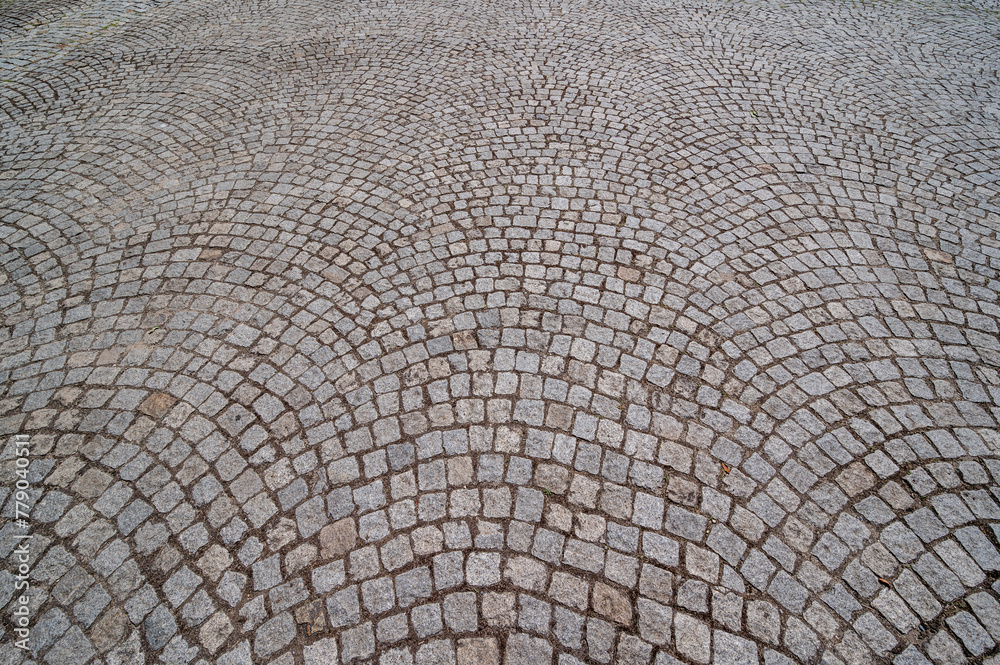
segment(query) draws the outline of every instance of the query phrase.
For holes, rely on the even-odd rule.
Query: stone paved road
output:
[[[2,664],[534,665],[995,663],[1000,636],[1000,301],[1000,15],[994,2],[828,2],[684,0],[5,0],[0,7],[0,356]],[[15,648],[17,537],[30,532],[29,651]],[[16,523],[18,458],[27,460],[28,528]]]

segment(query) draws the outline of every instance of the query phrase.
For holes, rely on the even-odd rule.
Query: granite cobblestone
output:
[[[1000,20],[988,3],[615,0],[609,3],[373,3],[52,0],[6,3],[0,13],[0,220],[0,475],[0,554],[13,563],[15,434],[31,436],[32,649],[0,644],[0,662],[134,664],[610,665],[995,662],[1000,656],[1000,368],[998,117],[992,94]],[[0,602],[11,610],[13,577],[0,574]]]

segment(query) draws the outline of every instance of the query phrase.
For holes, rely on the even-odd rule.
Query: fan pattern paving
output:
[[[281,0],[10,0],[0,7],[0,430],[3,434],[0,601],[4,606],[0,664],[217,665],[729,664],[993,662],[1000,643],[1000,105],[1000,13],[989,3],[576,0]],[[15,450],[14,435],[31,436],[31,649],[15,649]]]

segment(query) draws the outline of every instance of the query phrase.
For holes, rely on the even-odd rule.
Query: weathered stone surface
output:
[[[325,558],[334,558],[342,556],[353,549],[357,541],[357,528],[355,522],[352,518],[345,518],[322,528],[319,535],[321,551],[321,556]]]
[[[601,615],[619,624],[626,625],[632,623],[632,608],[630,600],[625,594],[602,582],[597,582],[594,586],[592,594],[592,608]]]
[[[547,1],[366,3],[110,0],[4,3],[0,29],[0,299],[0,433],[3,439],[0,607],[18,609],[17,565],[30,567],[31,656],[0,643],[0,662],[219,665],[355,662],[375,665],[764,663],[946,663],[991,657],[1000,638],[1000,552],[1000,295],[998,113],[988,94],[999,55],[994,14],[981,3],[846,3],[692,0],[670,6],[642,0],[581,7]]]

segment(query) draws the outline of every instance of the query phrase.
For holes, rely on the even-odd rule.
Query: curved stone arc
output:
[[[446,164],[441,165],[444,166],[446,166]]]
[[[986,261],[980,257],[976,257],[974,254],[974,245],[980,238],[988,236],[990,232],[978,233],[978,230],[976,234],[967,234],[969,252],[967,260],[970,263],[967,265],[981,265],[986,266]],[[931,236],[927,236],[918,243],[918,245],[922,245],[922,247],[918,247],[918,249],[931,248],[935,248],[940,247],[941,250],[945,250],[950,253],[957,254],[960,252],[955,251],[955,244],[953,243],[951,238],[945,240],[944,242],[949,244],[934,245],[934,240],[927,241],[927,238],[931,238]],[[965,215],[954,215],[953,219],[949,219],[947,223],[949,224],[953,221],[964,223],[972,223],[980,221],[982,219],[982,215],[976,214],[979,212],[975,207],[975,201],[972,204],[972,209]],[[699,309],[699,305],[701,305],[701,308],[707,309],[710,307],[706,304],[700,304],[704,302],[699,299],[699,304],[692,303],[692,309],[688,310],[693,314],[698,313]],[[606,21],[610,24],[618,19],[612,16],[613,12],[610,12],[601,19]],[[870,190],[862,189],[858,189],[862,196],[878,193],[874,188]],[[165,304],[169,302],[165,297],[163,299],[151,301],[153,306],[157,306],[161,303]],[[717,632],[715,638],[718,651],[718,645],[723,638],[721,637],[721,633]],[[702,286],[709,291],[712,289],[706,284],[702,282],[697,283]],[[898,229],[901,233],[905,232],[903,230],[907,224],[900,224]],[[988,384],[990,382],[989,377],[983,378],[984,377],[979,377],[983,382]],[[701,238],[694,238],[693,235],[691,239],[692,243],[696,243]],[[764,649],[763,644],[767,641],[763,638],[761,638],[761,648]],[[574,653],[576,653],[582,657],[586,657],[580,650]],[[735,478],[735,471],[739,471],[736,468],[730,475]],[[709,636],[706,632],[705,638],[707,646]],[[703,315],[702,319],[706,320],[711,321],[711,317],[704,317]],[[162,241],[166,239],[162,237],[157,237],[157,241]],[[982,289],[985,292],[989,291],[988,285]],[[275,160],[274,164],[275,166],[282,160]],[[684,619],[679,625],[684,625],[684,621],[686,621],[689,619]],[[989,153],[983,153],[985,157],[989,157]],[[354,339],[358,339],[362,335],[357,335]],[[133,328],[133,332],[138,332],[138,329]],[[942,221],[941,223],[943,227],[946,223]],[[756,653],[757,647],[754,647],[754,653]],[[686,558],[684,561],[685,565],[687,564]],[[620,651],[625,647],[619,647]],[[836,300],[833,298],[829,298],[829,300]],[[678,648],[680,647],[680,643],[678,641]],[[140,242],[143,239],[137,238]],[[873,458],[872,463],[876,463]],[[351,344],[355,343],[352,339]],[[959,203],[965,204],[965,201]],[[987,193],[989,188],[986,188]],[[710,280],[705,280],[706,283]],[[862,415],[867,416],[867,413]],[[701,247],[708,247],[706,245]],[[610,659],[610,652],[608,656]],[[702,147],[701,145],[696,147]],[[966,185],[963,183],[963,187]],[[885,214],[884,212],[879,214]],[[201,288],[200,286],[195,288]],[[714,317],[717,319],[720,317]],[[178,341],[182,341],[179,338]],[[362,345],[359,345],[359,349]],[[421,384],[421,390],[423,387]],[[374,177],[372,180],[375,181]],[[155,233],[156,230],[152,231]],[[263,599],[261,602],[264,603]],[[388,329],[388,326],[385,328]]]
[[[854,513],[843,512],[834,530],[840,538],[827,533],[812,549],[813,558],[830,572],[815,576],[818,596],[825,587],[832,590],[822,597],[828,609],[821,610],[850,631],[851,620],[873,621],[860,615],[866,608],[881,618],[883,635],[889,635],[881,644],[841,643],[837,651],[860,647],[871,658],[869,648],[882,658],[900,642],[927,642],[928,624],[948,603],[972,591],[986,579],[980,566],[991,572],[996,564],[995,550],[977,526],[987,526],[1000,515],[986,493],[965,492],[966,502],[943,501],[933,507],[946,519],[957,514],[957,521],[945,526],[935,514],[919,506],[934,503],[923,498],[942,489],[920,463],[937,455],[955,462],[930,464],[940,476],[945,471],[957,480],[952,464],[958,464],[965,472],[977,474],[976,483],[989,483],[989,471],[983,469],[981,451],[971,446],[966,456],[960,446],[954,450],[955,439],[949,435],[940,441],[947,447],[938,451],[925,440],[919,459],[906,443],[895,451],[904,470],[877,469],[877,476],[867,469],[839,482],[851,495]],[[936,548],[947,547],[950,564],[962,577],[962,581],[932,553],[921,557],[919,577],[912,573],[910,564],[923,550],[922,544],[940,540]],[[888,516],[893,510],[907,513],[901,521]],[[979,522],[971,528],[957,529],[973,519]],[[996,459],[985,459],[988,469],[996,467]],[[906,467],[910,467],[906,485],[901,484]],[[881,484],[882,488],[868,495],[867,489]],[[960,530],[960,547],[952,536]],[[965,505],[976,507],[975,516]],[[977,605],[977,611],[981,614],[985,606]],[[808,549],[799,555],[809,557]],[[820,612],[813,606],[807,612]],[[919,539],[910,528],[920,533]]]
[[[159,321],[163,321],[162,320],[161,318],[156,318],[154,319],[147,319],[146,323],[150,323],[150,324],[154,323],[159,320]],[[228,326],[233,327],[237,325],[236,323],[232,323]],[[167,327],[169,328],[174,327],[168,323]],[[224,329],[220,332],[225,333]],[[157,315],[162,318],[162,313],[161,315]],[[135,332],[139,333],[139,330]],[[176,319],[174,320],[178,320],[180,319]],[[405,346],[404,349],[406,348]]]
[[[515,574],[517,573],[513,573],[511,574]],[[529,582],[525,582],[523,583],[527,583]]]
[[[0,248],[3,252],[3,263],[0,267],[2,271],[2,284],[0,284],[0,309],[14,308],[25,301],[29,293],[36,296],[41,294],[41,284],[43,279],[52,279],[45,276],[48,272],[39,275],[34,264],[39,263],[30,261],[25,255],[24,251],[10,245],[4,240]],[[45,262],[39,267],[43,267]]]
[[[602,27],[607,27],[605,26],[604,26]]]
[[[53,258],[58,262],[64,279],[68,270],[68,264],[80,258],[91,258],[85,254],[81,257],[81,253],[95,253],[95,240],[89,232],[66,212],[56,207],[36,202],[24,205],[20,211],[13,204],[9,209],[9,226],[4,238],[5,243],[25,250],[31,248],[29,242],[33,240],[33,245],[48,244],[47,251],[55,254]],[[106,238],[106,234],[98,232],[96,236]]]

